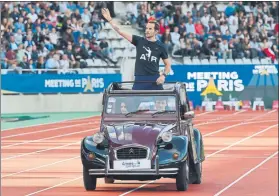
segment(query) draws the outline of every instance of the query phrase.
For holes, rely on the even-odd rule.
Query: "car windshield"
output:
[[[166,114],[171,112],[172,111],[176,111],[176,101],[175,96],[171,95],[162,95],[158,96],[148,95],[135,96],[133,95],[129,96],[125,95],[126,96],[111,96],[108,98],[108,102],[106,107],[105,110],[107,114],[122,114],[128,116],[127,114],[138,114],[142,113],[151,112],[151,114],[157,112],[162,112],[161,114]],[[164,111],[171,111],[169,112],[163,112]]]

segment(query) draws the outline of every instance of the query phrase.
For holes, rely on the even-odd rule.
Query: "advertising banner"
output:
[[[21,93],[25,94],[48,93],[98,93],[103,92],[106,87],[112,82],[121,82],[121,74],[1,74],[1,80],[2,85],[1,89],[2,93]]]
[[[253,100],[256,98],[262,98],[270,108],[273,100],[278,100],[278,65],[272,64],[267,65],[173,65],[170,73],[166,80],[172,82],[177,81],[186,83],[187,91],[190,99],[194,105],[201,105],[202,100],[206,98],[212,99],[212,101],[220,100],[227,101],[233,98],[240,100]]]

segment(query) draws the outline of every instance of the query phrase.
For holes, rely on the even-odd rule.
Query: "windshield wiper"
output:
[[[124,115],[126,116],[134,114],[141,112],[151,111],[148,109],[144,109],[146,110],[138,110],[131,112],[130,112]]]
[[[152,117],[158,114],[172,113],[175,113],[177,111],[175,110],[166,110],[164,111],[158,111],[152,114]]]

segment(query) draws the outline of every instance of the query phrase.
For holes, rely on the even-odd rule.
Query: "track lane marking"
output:
[[[51,139],[58,138],[66,136],[69,136],[81,133],[89,132],[90,131],[99,129],[100,128],[96,128],[92,129],[88,129],[81,131],[68,133],[66,134],[61,134],[54,136],[44,138],[33,140],[29,140],[24,142],[12,144],[10,145],[3,146],[0,148],[4,149],[15,146],[19,146],[20,145],[32,143],[42,141]]]
[[[84,120],[88,118],[96,117],[100,117],[100,115],[90,115],[88,116],[82,117],[70,119],[63,120],[51,122],[46,123],[42,123],[33,125],[28,125],[15,128],[11,128],[0,130],[3,131],[10,131],[20,129],[32,127],[42,126],[46,125],[57,124],[67,122],[71,123],[73,121]]]
[[[278,151],[277,151],[271,155],[260,163],[245,173],[237,179],[227,186],[214,195],[214,196],[218,196],[224,192],[238,182],[242,179],[247,176],[261,166],[268,161],[274,157],[278,154]]]
[[[40,133],[56,130],[68,128],[79,126],[92,124],[96,124],[100,123],[97,121],[93,121],[95,122],[90,122],[77,124],[65,126],[58,127],[46,129],[32,132],[23,133],[17,134],[1,137],[1,139],[3,139],[15,137],[19,136],[28,135],[36,133]]]
[[[76,156],[74,157],[70,157],[72,158],[65,159],[58,161],[43,165],[28,169],[27,169],[13,173],[1,176],[1,179],[8,177],[15,176],[15,175],[30,171],[31,171],[39,169],[50,166],[60,163],[61,163],[75,159],[80,158],[80,156]]]
[[[214,156],[215,154],[219,154],[218,153],[230,148],[231,147],[237,144],[232,145],[234,144],[231,144],[231,145],[224,148],[208,155],[205,157],[208,158]],[[266,127],[267,130],[263,129],[266,131],[272,128],[276,126],[278,126],[278,124],[270,126],[267,128]],[[246,123],[238,124],[238,126],[241,125],[250,124],[250,122]],[[118,196],[123,196],[123,194],[125,195],[128,193],[126,192]],[[136,190],[140,189],[139,188],[138,186],[135,190],[133,188],[134,192]],[[209,135],[211,135],[210,133],[205,135],[203,136],[205,137]],[[151,182],[143,184],[144,185],[151,184]],[[239,142],[234,142],[238,144],[242,142],[237,141]],[[244,138],[244,139],[241,140],[243,141],[248,140]],[[224,128],[220,130],[224,130],[226,127]],[[130,193],[133,192],[133,191],[129,191]],[[260,131],[262,133],[263,131],[264,130]],[[247,138],[249,139],[252,137]],[[231,125],[230,128],[232,128]],[[215,133],[217,133],[216,130]],[[219,130],[218,134],[220,132]]]

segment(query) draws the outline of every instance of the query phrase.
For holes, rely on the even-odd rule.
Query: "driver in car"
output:
[[[121,114],[124,114],[128,113],[127,107],[125,102],[121,102],[120,107]]]
[[[165,111],[167,108],[167,100],[165,98],[161,97],[160,97],[156,99],[155,104],[155,108],[154,109],[158,111]]]

